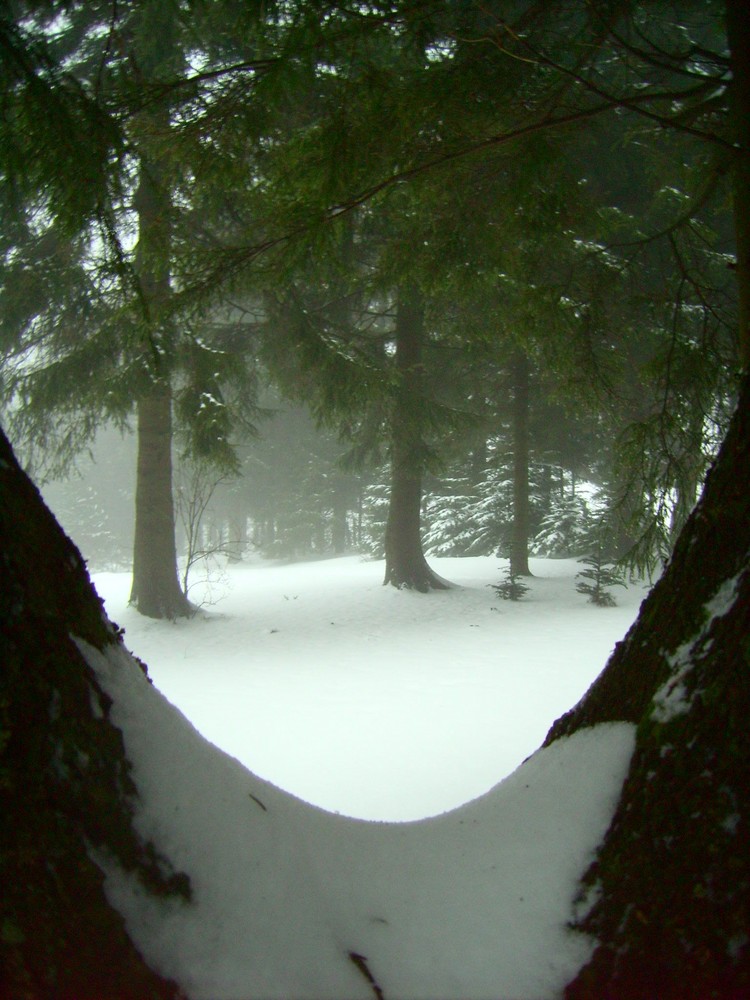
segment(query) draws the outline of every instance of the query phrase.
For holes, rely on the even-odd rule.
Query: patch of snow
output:
[[[111,863],[104,863],[107,896],[125,917],[130,935],[151,965],[179,982],[193,1000],[234,1000],[238,997],[372,999],[373,989],[349,955],[361,955],[387,998],[556,997],[590,955],[594,943],[567,928],[579,882],[610,822],[634,747],[634,726],[612,723],[580,732],[538,752],[486,795],[440,817],[409,823],[364,822],[326,813],[265,782],[205,740],[147,679],[126,649],[113,645],[103,653],[77,642],[113,702],[111,718],[122,730],[140,797],[136,820],[139,830],[191,878],[195,897],[191,904],[157,902]]]
[[[708,628],[714,619],[722,617],[729,612],[734,605],[737,598],[740,579],[741,574],[725,581],[719,588],[716,594],[708,601],[704,607],[708,618],[706,628]]]
[[[668,664],[674,671],[654,695],[653,700],[652,717],[658,722],[664,724],[679,716],[688,712],[692,701],[688,696],[684,682],[694,665],[692,653],[699,636],[678,647],[675,652],[666,658]]]
[[[694,667],[698,652],[705,653],[710,649],[713,640],[707,636],[714,621],[728,613],[734,605],[737,598],[740,575],[722,582],[716,593],[704,606],[706,618],[697,634],[665,658],[672,671],[670,676],[654,695],[652,717],[659,723],[666,723],[679,716],[687,713],[697,692],[689,696],[685,684],[685,680]]]
[[[192,619],[174,622],[146,619],[128,605],[130,576],[106,572],[93,578],[111,618],[126,628],[126,645],[147,664],[155,686],[180,708],[203,735],[267,780],[312,803],[346,815],[375,820],[410,820],[443,813],[485,793],[539,747],[553,721],[578,701],[602,669],[615,644],[628,631],[646,589],[637,585],[624,590],[615,609],[594,608],[575,590],[575,576],[581,566],[573,559],[531,559],[530,592],[519,602],[500,601],[489,586],[501,582],[508,561],[492,557],[430,558],[430,566],[455,587],[426,595],[382,586],[383,564],[354,556],[290,565],[259,561],[226,567],[230,595]],[[202,599],[197,587],[190,598]]]
[[[721,825],[724,830],[732,836],[736,833],[742,818],[738,813],[734,813],[725,818]]]

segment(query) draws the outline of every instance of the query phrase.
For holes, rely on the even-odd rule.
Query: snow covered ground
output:
[[[583,692],[634,615],[642,591],[628,591],[617,609],[595,609],[574,592],[574,563],[537,561],[530,596],[517,604],[497,601],[485,585],[498,578],[497,560],[434,560],[439,572],[461,586],[442,594],[420,595],[380,587],[380,566],[345,559],[293,566],[255,565],[232,571],[232,592],[222,604],[191,621],[174,624],[142,621],[126,609],[127,579],[97,576],[111,616],[128,626],[127,642],[148,661],[157,685],[212,739],[257,773],[213,747],[145,678],[124,650],[114,647],[105,655],[81,645],[114,701],[113,720],[122,728],[142,800],[136,819],[144,834],[192,879],[191,904],[156,902],[104,857],[108,892],[149,963],[179,982],[192,1000],[368,1000],[381,995],[390,1000],[496,999],[553,1000],[590,955],[594,943],[568,929],[580,878],[608,826],[632,752],[634,727],[616,723],[583,731],[538,753],[480,798],[539,743],[549,724]],[[413,822],[366,822],[322,811],[274,785],[343,813],[398,819],[434,813],[473,800],[434,818]]]
[[[493,557],[429,560],[437,572],[457,587],[425,595],[382,586],[383,564],[352,557],[288,565],[259,562],[229,568],[221,602],[205,608],[192,620],[173,623],[146,620],[127,606],[130,581],[128,574],[98,574],[93,579],[111,618],[126,629],[126,646],[147,663],[154,683],[207,738],[263,778],[324,809],[366,819],[401,821],[434,815],[467,802],[491,788],[540,745],[551,723],[578,700],[604,665],[614,643],[624,636],[646,591],[641,586],[614,589],[617,608],[596,608],[574,589],[578,565],[572,560],[531,560],[530,592],[519,603],[500,600],[488,585],[502,581],[505,563]]]

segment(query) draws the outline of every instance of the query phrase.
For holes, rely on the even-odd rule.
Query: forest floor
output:
[[[494,557],[429,560],[434,569],[456,587],[427,595],[382,587],[383,564],[351,556],[293,565],[257,560],[228,567],[207,586],[198,582],[189,594],[194,602],[209,600],[192,619],[173,623],[145,619],[128,606],[129,574],[99,572],[93,579],[111,618],[126,629],[125,645],[147,663],[154,684],[204,736],[261,777],[307,801],[333,812],[364,819],[402,821],[440,814],[485,793],[539,747],[551,723],[577,701],[603,667],[615,643],[625,635],[648,588],[638,583],[612,589],[618,606],[600,609],[576,592],[575,575],[581,567],[573,560],[532,559],[528,593],[518,603],[499,599],[490,586],[501,581],[506,563]]]
[[[105,856],[98,856],[110,903],[124,915],[129,934],[151,967],[179,983],[190,1000],[374,1000],[467,1000],[504,996],[516,1000],[553,1000],[593,954],[594,940],[569,928],[569,920],[587,909],[579,884],[608,828],[633,751],[634,726],[615,722],[587,729],[534,753],[551,722],[583,693],[635,615],[643,588],[623,590],[616,609],[594,608],[575,589],[576,563],[534,561],[530,592],[518,603],[499,601],[488,586],[502,576],[497,559],[433,560],[437,572],[457,585],[446,592],[423,595],[382,587],[382,566],[352,557],[299,565],[249,564],[230,570],[224,600],[178,623],[146,621],[127,608],[127,576],[96,575],[111,616],[127,628],[126,644],[151,667],[152,686],[122,648],[81,648],[113,701],[110,718],[122,730],[138,793],[136,827],[192,884],[191,903],[156,900]]]

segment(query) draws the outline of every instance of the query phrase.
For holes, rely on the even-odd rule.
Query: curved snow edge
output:
[[[193,1000],[237,1000],[244,997],[372,999],[372,988],[348,956],[361,955],[388,999],[511,995],[522,1000],[556,997],[593,952],[593,942],[567,928],[580,879],[607,830],[632,756],[636,729],[627,723],[610,723],[581,731],[537,752],[488,794],[442,816],[410,823],[372,823],[328,814],[268,784],[205,740],[149,682],[124,646],[114,645],[101,652],[79,640],[75,641],[113,701],[111,720],[122,729],[141,799],[136,818],[138,827],[176,867],[190,874],[195,902],[185,905],[154,900],[132,879],[102,860],[108,896],[127,921],[129,933],[152,967],[178,981]]]

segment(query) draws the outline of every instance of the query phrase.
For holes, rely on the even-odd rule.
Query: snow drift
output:
[[[237,1000],[241,998],[373,998],[376,983],[386,998],[510,997],[531,1000],[556,997],[590,955],[594,943],[567,928],[582,872],[586,869],[609,824],[632,753],[635,731],[627,724],[610,724],[583,731],[538,752],[486,795],[442,816],[411,823],[372,823],[329,814],[261,780],[203,738],[150,683],[126,649],[115,645],[103,654],[81,642],[80,647],[113,700],[112,721],[122,729],[140,797],[137,828],[192,879],[193,901],[188,904],[157,901],[107,859],[99,859],[106,873],[108,899],[126,918],[129,933],[152,967],[179,982],[192,1000]]]

